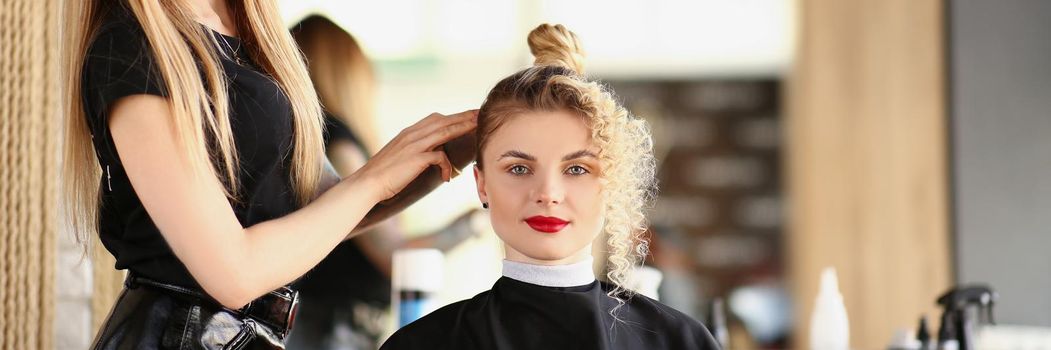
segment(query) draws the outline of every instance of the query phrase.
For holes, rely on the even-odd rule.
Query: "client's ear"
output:
[[[489,202],[487,194],[485,190],[485,183],[484,174],[477,164],[473,166],[473,172],[475,180],[476,180],[477,192],[479,199],[482,203],[487,203]]]

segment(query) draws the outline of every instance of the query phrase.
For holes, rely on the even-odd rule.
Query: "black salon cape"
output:
[[[682,313],[642,295],[634,295],[615,314],[622,320],[616,321],[609,312],[618,302],[606,295],[613,286],[596,281],[588,285],[564,288],[540,286],[502,277],[495,284],[493,288],[472,298],[448,305],[400,329],[389,338],[380,350],[425,349],[544,349],[643,349],[647,350],[670,349],[719,349],[710,333],[701,323]]]

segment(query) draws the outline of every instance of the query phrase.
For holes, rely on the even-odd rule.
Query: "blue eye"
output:
[[[526,167],[522,165],[514,165],[508,170],[511,174],[516,175],[525,175],[529,173],[529,169]]]
[[[566,173],[570,175],[576,175],[576,176],[588,174],[589,172],[588,170],[583,167],[578,165],[574,165],[567,169]]]

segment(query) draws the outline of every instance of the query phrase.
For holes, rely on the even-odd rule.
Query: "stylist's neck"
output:
[[[228,4],[226,0],[191,0],[190,3],[196,16],[197,21],[223,34],[234,36],[236,35],[236,26],[230,14]]]
[[[591,257],[592,245],[590,244],[573,254],[564,258],[552,259],[539,259],[530,257],[514,249],[505,243],[505,259],[510,261],[527,264],[551,266],[564,265],[569,265],[583,261]]]

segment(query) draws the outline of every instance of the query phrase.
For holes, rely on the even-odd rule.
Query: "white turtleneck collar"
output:
[[[566,265],[538,265],[516,262],[507,260],[503,260],[503,276],[523,282],[538,285],[550,287],[569,287],[585,285],[595,282],[595,278],[592,266],[593,262],[593,258],[589,256],[582,261]]]

